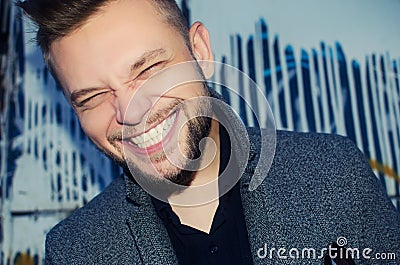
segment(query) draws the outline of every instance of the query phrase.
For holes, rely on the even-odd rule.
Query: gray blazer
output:
[[[347,239],[346,249],[358,249],[361,258],[363,249],[370,248],[365,252],[372,257],[377,253],[396,253],[396,261],[385,261],[373,259],[356,261],[357,264],[400,264],[400,215],[389,200],[379,181],[374,175],[361,152],[346,138],[338,136],[308,133],[278,132],[276,152],[271,168],[262,184],[254,191],[250,192],[248,188],[257,159],[260,140],[253,129],[249,129],[252,146],[250,160],[243,176],[240,181],[243,207],[254,264],[322,264],[321,259],[312,259],[312,248],[318,257],[321,250],[340,237]],[[155,211],[148,194],[126,177],[118,177],[103,192],[82,208],[76,211],[49,232],[46,241],[46,264],[177,264],[177,259],[165,228]],[[284,247],[286,251],[281,250],[279,258],[277,250]],[[297,251],[299,251],[299,258],[295,259]],[[303,250],[305,257],[301,259]]]

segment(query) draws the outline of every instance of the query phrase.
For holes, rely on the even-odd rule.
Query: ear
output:
[[[200,66],[203,70],[204,74],[207,79],[213,75],[214,71],[214,56],[212,52],[209,35],[207,28],[200,22],[195,22],[191,27],[189,32],[190,36],[191,47],[195,58],[199,63]]]

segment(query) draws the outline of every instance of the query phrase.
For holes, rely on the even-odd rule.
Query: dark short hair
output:
[[[42,51],[46,65],[56,78],[55,74],[52,68],[50,60],[50,47],[53,42],[68,35],[81,26],[92,16],[96,14],[101,8],[116,0],[27,0],[25,1],[20,1],[16,4],[22,8],[27,16],[36,24],[38,28],[36,36],[36,42]],[[183,14],[174,0],[147,0],[152,3],[156,10],[165,21],[165,22],[173,27],[180,33],[189,49],[190,49],[189,32],[187,21]]]

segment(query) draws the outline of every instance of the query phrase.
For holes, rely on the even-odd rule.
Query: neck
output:
[[[215,213],[219,204],[218,180],[218,176],[220,164],[220,149],[219,124],[216,120],[212,120],[210,133],[202,155],[202,161],[199,169],[196,173],[190,187],[178,194],[171,195],[168,199],[174,212],[176,213],[182,223],[207,233],[210,231]],[[194,203],[192,206],[190,202],[201,201],[202,203]],[[196,195],[201,197],[196,200]],[[188,200],[185,198],[192,198],[193,200]]]

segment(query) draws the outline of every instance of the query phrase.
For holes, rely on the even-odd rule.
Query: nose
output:
[[[119,90],[115,92],[115,95],[116,119],[118,123],[126,125],[136,125],[140,124],[143,120],[146,114],[150,111],[152,104],[150,97],[145,95],[139,91],[132,93],[128,91]]]

